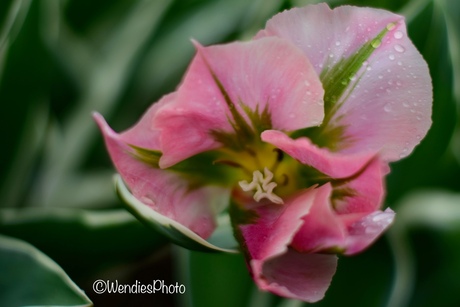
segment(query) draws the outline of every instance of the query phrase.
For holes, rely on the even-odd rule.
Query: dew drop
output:
[[[403,64],[401,63],[403,62],[399,61],[396,63],[400,66]]]
[[[408,102],[403,102],[403,106],[406,108],[408,108],[410,106]]]
[[[384,107],[384,111],[388,113],[392,111],[392,107],[390,103],[387,103]]]
[[[378,48],[381,44],[381,40],[377,38],[373,40],[372,39],[371,46],[374,48]]]
[[[397,52],[402,53],[405,51],[405,48],[402,46],[398,44],[397,43],[394,47],[394,48]]]
[[[311,85],[309,81],[305,81],[304,83],[307,87]]]
[[[367,66],[366,70],[369,71],[372,69],[371,66]]]
[[[332,58],[334,57],[334,54],[331,53],[330,55],[329,53],[329,57]]]
[[[336,46],[340,46],[341,45],[340,41],[336,41],[335,44]]]
[[[378,77],[379,79],[383,79],[383,75],[379,75]]]
[[[389,57],[390,60],[394,60],[395,58],[394,54],[390,54]]]
[[[307,91],[306,94],[310,96],[312,94],[311,91]]]
[[[394,34],[394,38],[397,39],[401,39],[403,37],[403,33],[400,31],[396,31]]]

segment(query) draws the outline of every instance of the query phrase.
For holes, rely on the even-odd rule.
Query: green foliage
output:
[[[105,116],[117,132],[132,125],[151,103],[176,87],[194,52],[190,36],[205,45],[252,37],[273,14],[285,8],[319,2],[315,0],[234,0],[95,1],[85,0],[53,1],[5,0],[0,3],[0,128],[3,132],[0,171],[0,233],[9,236],[0,238],[0,306],[39,305],[91,305],[80,286],[93,301],[104,300],[91,289],[92,281],[105,276],[137,276],[140,266],[164,255],[178,260],[175,279],[188,284],[186,296],[174,298],[178,306],[284,306],[301,304],[254,291],[242,255],[191,253],[167,253],[165,234],[184,241],[183,232],[162,226],[145,227],[122,207],[114,192],[111,179],[114,171],[90,114],[95,109]],[[458,196],[460,192],[460,134],[458,107],[460,103],[460,2],[451,0],[330,0],[331,7],[346,4],[386,8],[405,15],[408,25],[409,35],[428,63],[434,87],[433,125],[427,136],[410,157],[392,165],[392,172],[388,178],[386,203],[397,212],[397,222],[389,236],[389,244],[382,240],[361,255],[341,258],[339,267],[325,298],[317,306],[454,306],[460,303],[455,291],[460,281]],[[347,91],[348,85],[329,84],[327,80],[350,77],[370,49],[368,45],[356,59],[341,62],[341,68],[323,73],[323,80],[329,89],[326,104],[330,110]],[[194,172],[216,179],[221,175],[195,172],[214,157],[200,157],[176,166],[178,171]],[[268,110],[246,111],[252,126],[259,130],[270,126]],[[236,242],[223,242],[230,230],[222,226],[206,244],[231,248]],[[222,142],[239,142],[231,136],[221,134]],[[133,205],[130,210],[143,222],[148,224]],[[153,295],[147,299],[161,305],[161,297]],[[111,306],[121,306],[127,302],[114,300]],[[328,137],[341,135],[339,126]],[[157,271],[148,272],[150,279],[157,279]],[[435,194],[425,194],[428,188],[439,189]],[[147,154],[155,164],[159,156]],[[344,191],[336,197],[345,197],[349,191]],[[54,262],[60,265],[75,283]]]
[[[0,236],[0,270],[2,273],[0,276],[0,302],[2,306],[9,306],[13,307],[26,306],[84,306],[89,307],[93,305],[87,296],[70,279],[59,266],[44,254],[28,243],[12,238],[4,236]]]

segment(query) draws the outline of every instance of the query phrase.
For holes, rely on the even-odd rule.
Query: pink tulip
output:
[[[426,64],[407,36],[403,17],[382,10],[344,6],[331,10],[325,3],[286,11],[273,17],[252,41],[204,47],[195,42],[197,52],[176,92],[169,94],[153,105],[135,126],[120,134],[113,132],[99,114],[95,115],[114,164],[135,197],[156,212],[185,226],[203,238],[210,237],[216,225],[216,216],[228,208],[235,234],[254,280],[259,288],[282,296],[313,302],[322,299],[336,270],[337,254],[353,255],[365,249],[387,229],[395,217],[391,209],[381,210],[385,190],[384,177],[389,171],[388,163],[407,156],[425,135],[431,124],[432,87]]]

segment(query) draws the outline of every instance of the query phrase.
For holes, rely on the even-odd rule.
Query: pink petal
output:
[[[154,210],[184,225],[202,237],[207,238],[213,231],[216,226],[215,215],[227,204],[229,193],[226,189],[215,187],[210,187],[191,189],[187,181],[175,173],[151,167],[133,157],[133,149],[127,145],[132,140],[138,146],[151,145],[153,150],[158,145],[157,134],[150,132],[149,119],[156,108],[154,106],[135,127],[120,135],[114,132],[107,124],[100,114],[94,114],[94,118],[102,131],[110,156],[117,169],[135,197]]]
[[[160,141],[163,154],[160,165],[164,168],[200,152],[221,146],[211,136],[211,131],[216,130],[234,132],[228,121],[232,116],[223,94],[214,80],[213,75],[217,78],[240,114],[248,121],[248,118],[241,107],[240,101],[254,111],[257,106],[260,114],[267,105],[271,116],[273,128],[289,131],[320,124],[323,118],[322,98],[324,93],[320,82],[308,60],[300,50],[287,41],[277,38],[266,38],[254,41],[207,47],[197,46],[198,52],[191,64],[174,102],[161,109],[155,118],[155,126],[162,129]]]
[[[409,154],[425,135],[431,124],[432,87],[427,65],[408,37],[402,17],[383,10],[345,6],[331,10],[325,3],[283,12],[272,18],[267,24],[266,29],[260,32],[257,37],[275,36],[288,39],[301,49],[310,60],[318,74],[326,67],[332,67],[343,58],[348,58],[363,46],[368,41],[373,39],[388,26],[391,30],[385,35],[380,45],[375,50],[357,74],[355,81],[350,83],[347,95],[356,84],[350,95],[340,107],[330,122],[331,127],[345,127],[345,134],[341,144],[341,152],[349,154],[364,152],[380,152],[385,161],[395,161]],[[395,23],[393,29],[390,23]]]
[[[328,255],[316,255],[300,254],[288,248],[295,234],[303,224],[302,217],[308,214],[311,207],[316,200],[319,189],[310,189],[304,191],[281,206],[265,205],[259,206],[254,209],[258,217],[254,224],[244,224],[237,226],[243,240],[242,244],[247,250],[248,261],[255,281],[260,288],[287,297],[313,302],[322,298],[329,285],[336,268],[336,257]]]
[[[309,214],[303,217],[304,222],[301,228],[292,241],[292,246],[299,251],[312,253],[341,246],[347,235],[347,229],[333,209],[330,200],[332,193],[332,186],[328,183],[316,189],[317,193],[315,200],[310,210]]]
[[[335,212],[338,214],[368,213],[373,212],[381,207],[385,192],[384,179],[389,170],[387,163],[383,162],[378,158],[374,158],[358,173],[354,175],[351,180],[337,181],[334,184],[334,190],[337,195],[341,191],[349,192],[353,195],[341,198],[337,197],[333,198],[333,204]]]
[[[272,292],[278,295],[290,298],[302,300],[308,302],[316,302],[322,299],[331,282],[333,276],[336,270],[338,256],[325,254],[301,254],[290,248],[287,252],[280,256],[266,261],[254,260],[251,261],[251,266],[253,270],[253,274],[263,274],[263,277],[256,281],[260,289]]]
[[[338,153],[333,153],[325,148],[320,148],[314,144],[307,138],[292,139],[284,133],[276,130],[266,130],[261,135],[261,139],[275,146],[302,163],[308,165],[333,178],[341,178],[348,177],[354,174],[364,167],[376,154],[376,152],[363,152],[355,154],[346,155]]]
[[[349,235],[346,242],[346,255],[352,255],[360,252],[372,244],[393,222],[395,214],[389,207],[384,211],[377,211],[370,214],[350,225],[348,228]]]
[[[334,210],[330,200],[332,193],[332,186],[328,183],[317,189],[317,194],[308,214],[303,217],[304,222],[301,228],[296,234],[291,244],[293,248],[302,253],[329,252],[342,252],[348,255],[358,253],[367,247],[377,239],[388,227],[392,223],[394,216],[394,212],[389,208],[385,212],[379,211],[367,212],[354,212],[346,214],[339,214]]]

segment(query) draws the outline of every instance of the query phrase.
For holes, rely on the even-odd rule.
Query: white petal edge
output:
[[[193,250],[215,252],[239,253],[238,248],[232,248],[220,247],[209,242],[221,241],[218,237],[227,232],[225,228],[230,227],[229,218],[224,216],[218,219],[218,226],[211,237],[207,241],[188,228],[181,224],[157,212],[140,201],[132,195],[119,174],[114,174],[114,181],[117,193],[127,206],[129,211],[138,219],[145,224],[154,228],[167,237],[175,243],[185,248]],[[226,240],[230,246],[237,241],[231,240]]]

